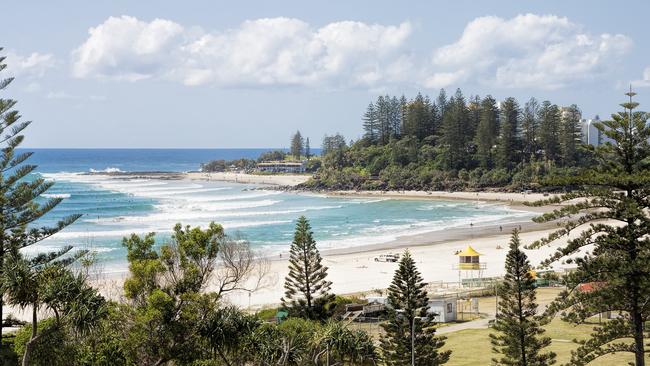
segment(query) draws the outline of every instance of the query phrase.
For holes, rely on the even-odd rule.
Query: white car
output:
[[[397,262],[399,259],[399,254],[383,254],[374,258],[374,261],[377,262]]]

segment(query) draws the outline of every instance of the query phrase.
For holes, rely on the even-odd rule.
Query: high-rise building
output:
[[[600,130],[595,127],[595,123],[600,122],[599,116],[596,116],[592,119],[582,119],[581,122],[582,139],[583,143],[595,146],[599,146],[609,139],[608,137],[603,134]]]

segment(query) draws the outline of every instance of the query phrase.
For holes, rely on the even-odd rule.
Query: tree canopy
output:
[[[570,238],[565,246],[561,247],[543,263],[547,265],[560,260],[576,264],[577,269],[566,278],[568,288],[548,310],[549,316],[564,310],[564,319],[580,324],[591,316],[610,311],[619,311],[621,316],[605,323],[596,329],[591,339],[584,341],[573,355],[571,363],[575,365],[584,365],[603,355],[615,352],[632,352],[635,356],[635,365],[640,366],[645,364],[645,344],[647,336],[644,325],[650,315],[650,268],[648,264],[650,257],[650,200],[650,130],[648,113],[635,110],[638,104],[631,99],[636,94],[629,91],[629,101],[621,104],[624,110],[612,116],[611,120],[600,122],[596,127],[610,140],[594,150],[598,163],[580,174],[554,177],[548,184],[577,187],[574,191],[552,199],[536,202],[535,205],[563,204],[560,208],[536,218],[537,223],[564,220],[559,229],[547,237],[534,243],[531,247],[539,247],[578,231],[578,235]]]
[[[316,245],[309,221],[302,215],[297,222],[293,241],[290,248],[289,267],[289,273],[285,279],[285,295],[282,299],[283,306],[288,309],[291,316],[322,320],[327,318],[330,314],[330,302],[334,299],[330,291],[331,282],[327,280],[327,267],[322,264],[322,259]]]

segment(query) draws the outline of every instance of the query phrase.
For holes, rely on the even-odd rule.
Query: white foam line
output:
[[[119,238],[129,236],[134,233],[140,235],[151,232],[158,234],[172,233],[171,228],[153,227],[146,228],[148,229],[135,228],[119,230],[101,231],[79,231],[81,232],[69,231],[60,232],[51,237],[54,239],[76,239],[85,238],[89,239],[96,238],[103,238],[112,237]],[[270,220],[268,221],[227,222],[220,223],[224,228],[229,229],[274,225],[290,223],[294,220]],[[194,223],[190,225],[204,227],[210,222],[206,220],[206,222]]]
[[[170,228],[152,227],[147,229],[139,228],[134,228],[121,230],[103,231],[83,231],[79,232],[69,231],[59,232],[52,236],[53,239],[69,239],[86,238],[90,239],[94,238],[117,237],[119,238],[130,235],[133,233],[140,235],[151,232],[162,233],[168,233],[172,231]]]
[[[196,203],[187,205],[185,208],[192,210],[207,211],[219,211],[241,209],[271,206],[283,201],[275,200],[265,199],[267,200],[252,201],[232,202],[228,203],[204,204],[200,204]],[[183,209],[185,207],[178,207],[177,209]]]
[[[191,194],[198,193],[211,192],[224,190],[226,188],[220,187],[216,188],[196,188],[192,189],[172,190],[173,189],[165,190],[148,191],[136,192],[127,192],[138,196],[151,197],[165,197],[171,195]]]
[[[84,222],[94,223],[104,225],[122,225],[126,223],[161,222],[179,221],[197,219],[213,218],[216,219],[221,218],[242,217],[267,216],[276,216],[290,214],[300,213],[317,210],[332,209],[340,208],[343,206],[318,206],[316,207],[310,207],[285,210],[265,211],[239,212],[192,212],[188,211],[184,212],[180,212],[170,209],[164,212],[156,213],[144,216],[123,216],[107,218],[91,219],[85,219]]]
[[[50,194],[48,194],[44,193],[46,194],[41,194],[41,197],[48,198],[70,198],[70,194],[68,193]]]
[[[196,196],[183,196],[177,197],[190,202],[217,202],[221,201],[244,200],[258,198],[277,195],[284,193],[280,191],[263,191],[263,193],[253,193],[240,195],[222,196],[194,197]]]

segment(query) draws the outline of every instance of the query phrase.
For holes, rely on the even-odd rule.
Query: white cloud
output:
[[[129,16],[111,17],[98,26],[89,30],[89,38],[78,48],[73,53],[74,62],[73,67],[73,75],[80,78],[92,76],[103,78],[113,78],[133,81],[151,77],[157,74],[167,65],[171,64],[173,55],[180,43],[179,37],[183,32],[183,27],[168,20],[156,19],[148,23]]]
[[[48,70],[56,65],[56,60],[52,54],[43,54],[34,52],[29,55],[25,56],[9,50],[6,54],[6,59],[4,62],[7,66],[7,73],[12,76],[17,77],[24,76],[32,78],[41,78]]]
[[[430,87],[443,87],[467,81],[472,81],[502,87],[523,88],[527,87],[553,89],[564,87],[573,82],[592,79],[604,74],[612,64],[631,47],[632,41],[626,36],[619,34],[613,35],[609,34],[591,35],[583,31],[580,26],[571,22],[566,18],[550,15],[526,14],[507,19],[492,16],[476,18],[467,25],[458,41],[435,50],[432,59],[432,71],[426,83]]]
[[[291,18],[269,18],[245,21],[236,28],[222,31],[207,32],[186,28],[175,22],[158,19],[148,22],[127,16],[109,18],[103,23],[89,30],[89,38],[73,52],[73,75],[80,78],[94,77],[136,81],[148,78],[159,78],[179,81],[187,85],[249,86],[270,85],[324,85],[352,87],[359,86],[371,86],[404,78],[404,72],[411,63],[409,55],[404,52],[405,43],[413,30],[409,22],[391,26],[349,21],[334,22],[317,29],[300,20]]]
[[[632,40],[621,34],[591,34],[566,18],[550,15],[525,14],[508,19],[490,16],[477,18],[468,23],[459,39],[454,43],[434,49],[432,59],[418,61],[407,45],[413,27],[408,21],[395,26],[349,21],[333,22],[318,28],[298,19],[281,17],[249,20],[232,29],[209,31],[187,27],[169,20],[157,19],[146,21],[129,16],[112,17],[90,30],[87,40],[73,52],[73,75],[79,78],[97,78],[134,81],[150,78],[177,81],[187,85],[205,85],[245,87],[296,85],[342,88],[361,87],[377,90],[396,84],[418,85],[430,88],[438,88],[473,83],[502,88],[530,88],[557,89],[576,83],[603,77],[632,46]]]
[[[42,90],[42,85],[38,82],[31,82],[22,89],[26,92],[30,93],[34,93],[38,92]]]
[[[647,66],[643,72],[642,77],[643,78],[636,80],[632,81],[632,85],[638,87],[650,87],[650,66],[648,66],[648,68]]]
[[[107,99],[105,96],[97,95],[86,95],[88,96],[76,95],[70,94],[64,91],[52,91],[46,94],[46,99],[63,100],[84,100],[95,101],[99,102],[100,101],[104,101]]]

